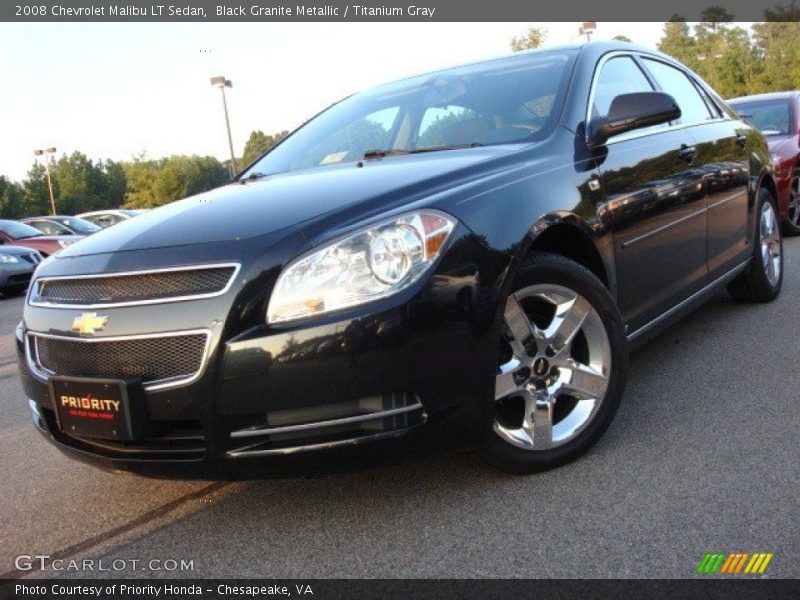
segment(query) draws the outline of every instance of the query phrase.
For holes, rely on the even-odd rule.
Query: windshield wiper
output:
[[[384,157],[433,152],[451,150],[472,148],[484,146],[478,142],[474,142],[468,144],[446,145],[423,147],[410,150],[393,149],[387,150],[370,150],[365,153],[363,159],[380,158]]]
[[[392,156],[407,155],[412,152],[407,150],[394,149],[389,150],[369,150],[364,153],[363,158],[366,159],[380,158],[388,156]]]
[[[261,172],[254,172],[246,177],[235,180],[235,183],[244,184],[250,181],[253,181],[267,177],[269,175]]]

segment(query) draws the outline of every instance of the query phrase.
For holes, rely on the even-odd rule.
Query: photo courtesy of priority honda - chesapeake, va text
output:
[[[35,271],[15,337],[23,386],[35,427],[67,456],[103,467],[166,476],[211,477],[286,468],[306,456],[346,461],[365,455],[393,460],[439,450],[472,448],[497,469],[525,475],[561,465],[588,452],[612,424],[624,392],[629,351],[725,287],[736,301],[759,303],[774,300],[782,288],[783,258],[778,190],[767,141],[696,74],[657,50],[614,41],[556,46],[420,75],[353,94],[314,117],[242,170],[226,185],[141,214],[89,235],[44,260]]]

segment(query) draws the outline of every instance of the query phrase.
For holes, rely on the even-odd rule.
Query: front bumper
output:
[[[247,320],[248,285],[234,286],[229,297],[186,303],[105,310],[124,334],[133,334],[155,314],[178,329],[203,326],[211,332],[210,350],[201,374],[187,385],[145,391],[146,411],[156,433],[133,443],[70,436],[58,429],[46,378],[29,364],[28,331],[69,335],[67,322],[79,311],[26,307],[26,321],[16,332],[20,371],[37,429],[70,457],[106,468],[161,476],[211,478],[281,475],[301,471],[336,470],[410,458],[424,452],[473,446],[491,419],[497,341],[498,296],[510,259],[489,251],[466,229],[460,230],[428,280],[387,301],[288,326],[272,327]],[[222,309],[228,317],[218,318]]]
[[[20,263],[5,263],[0,266],[0,292],[5,289],[12,288],[21,288],[28,285],[35,269],[35,265],[20,261]]]

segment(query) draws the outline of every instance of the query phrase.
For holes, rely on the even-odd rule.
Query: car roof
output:
[[[125,214],[123,210],[117,209],[107,209],[105,210],[100,210],[87,212],[76,215],[75,216],[80,218],[85,216],[89,216],[105,214],[114,214],[118,215],[121,214]]]
[[[524,57],[542,53],[572,50],[577,50],[598,58],[604,54],[615,51],[623,51],[638,52],[658,56],[674,63],[678,63],[671,57],[662,53],[656,49],[628,42],[614,40],[608,41],[578,42],[541,47],[534,49],[509,52],[480,60],[454,64],[443,68],[432,71],[417,73],[410,76],[381,83],[362,90],[364,92],[375,90],[418,78],[433,76],[454,69],[481,65],[517,57]]]
[[[728,100],[729,103],[745,102],[774,100],[791,99],[800,96],[800,91],[794,90],[792,91],[786,91],[757,94],[733,98]]]

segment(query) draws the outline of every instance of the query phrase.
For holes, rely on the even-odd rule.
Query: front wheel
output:
[[[492,466],[509,472],[527,474],[555,467],[578,457],[598,441],[613,419],[623,394],[627,360],[626,338],[618,310],[609,292],[597,277],[578,263],[557,255],[541,253],[528,258],[517,275],[513,289],[505,304],[496,377],[493,422],[482,447],[482,454]]]

